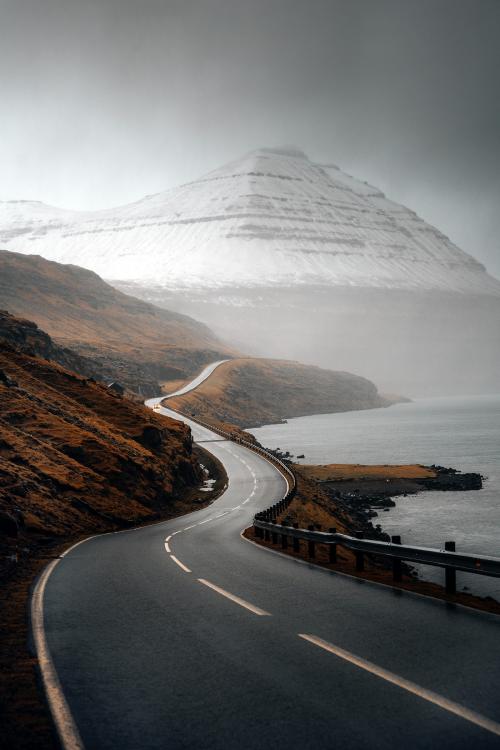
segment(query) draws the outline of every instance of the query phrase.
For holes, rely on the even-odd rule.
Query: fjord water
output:
[[[390,534],[401,534],[403,542],[443,548],[446,540],[456,540],[457,550],[500,557],[500,394],[495,395],[418,399],[411,403],[394,405],[389,408],[313,416],[291,419],[286,424],[270,425],[250,430],[264,446],[290,451],[294,455],[306,454],[298,463],[317,464],[340,463],[383,464],[421,463],[426,465],[435,464],[481,473],[485,477],[483,490],[462,492],[427,492],[396,498],[396,507],[388,512],[381,512],[375,522]],[[458,573],[458,588],[467,586],[476,593],[500,598],[500,580]],[[427,567],[420,572],[425,578],[442,582],[442,570]]]

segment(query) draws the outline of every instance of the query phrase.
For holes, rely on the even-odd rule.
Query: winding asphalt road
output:
[[[210,506],[187,516],[145,528],[96,537],[76,546],[48,570],[35,595],[34,608],[43,606],[43,632],[40,625],[37,640],[49,693],[67,748],[138,750],[296,748],[358,750],[367,749],[500,748],[500,618],[324,571],[255,546],[239,536],[256,512],[280,498],[287,489],[282,475],[261,457],[191,422],[194,438],[223,462],[230,482],[225,493]]]

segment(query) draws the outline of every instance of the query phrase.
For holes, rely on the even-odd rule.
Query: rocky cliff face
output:
[[[69,371],[55,363],[26,353],[5,340],[0,340],[0,559],[1,565],[3,537],[16,537],[16,526],[25,530],[27,540],[43,537],[67,536],[120,527],[165,516],[178,498],[201,481],[201,470],[192,452],[190,429],[181,423],[155,414],[144,406],[111,393],[106,387]],[[43,343],[43,334],[25,323],[26,340]]]
[[[104,380],[105,374],[97,362],[79,355],[72,350],[59,346],[43,331],[33,321],[17,318],[6,311],[0,310],[0,341],[11,345],[13,349],[28,355],[42,358],[56,363],[81,375]]]

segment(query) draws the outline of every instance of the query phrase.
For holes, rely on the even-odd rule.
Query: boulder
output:
[[[152,449],[156,449],[160,448],[164,441],[166,432],[164,429],[160,429],[152,425],[146,425],[143,429],[138,441],[145,447]]]

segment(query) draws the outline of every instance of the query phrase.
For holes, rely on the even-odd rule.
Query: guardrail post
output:
[[[273,544],[277,544],[278,542],[278,535],[276,531],[274,530],[272,530],[271,534],[272,538],[272,542]],[[273,517],[272,522],[273,524],[277,524],[277,519]]]
[[[288,537],[286,533],[282,533],[281,538],[281,543],[282,549],[287,549],[288,547]],[[286,527],[287,524],[283,521],[281,523],[282,527]]]
[[[451,568],[445,567],[445,585],[446,593],[452,595],[456,594],[456,570]],[[456,546],[454,541],[445,541],[445,550],[455,552],[456,550]]]
[[[315,558],[315,542],[312,540],[308,540],[308,554],[310,558]],[[309,531],[314,531],[314,525],[309,525],[308,528]]]
[[[393,558],[392,562],[393,572],[393,580],[396,582],[402,582],[402,561],[397,558]],[[401,535],[395,535],[391,537],[391,542],[396,545],[401,545]]]
[[[269,542],[270,540],[270,533],[269,529],[266,528],[264,531],[264,540]],[[267,520],[269,520],[268,518]]]
[[[337,544],[332,542],[329,546],[329,562],[332,563],[336,563],[337,561]],[[338,530],[334,527],[329,528],[329,533],[336,534]]]
[[[300,552],[300,539],[296,537],[293,537],[293,548],[294,552]],[[299,524],[297,523],[293,523],[293,528],[297,529],[299,528]]]
[[[360,572],[364,570],[364,553],[361,551],[355,551],[356,565],[356,571]],[[363,539],[364,535],[363,532],[355,532],[354,536],[358,539]]]

